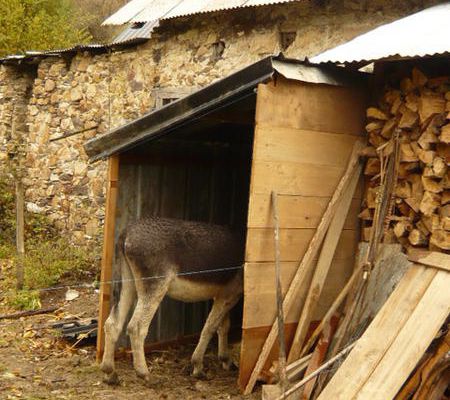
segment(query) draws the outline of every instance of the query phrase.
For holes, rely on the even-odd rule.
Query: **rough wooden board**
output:
[[[115,219],[118,190],[119,162],[119,158],[117,155],[109,158],[108,163],[108,169],[107,188],[105,218],[103,244],[103,250],[101,268],[101,275],[100,282],[106,282],[111,281],[112,275],[112,262],[114,254],[114,241]],[[111,286],[110,282],[100,285],[100,299],[98,323],[97,350],[97,361],[100,361],[103,354],[104,342],[104,324],[109,314],[110,308]]]
[[[279,195],[280,228],[316,228],[319,223],[322,216],[331,197],[307,197],[291,195],[284,196]],[[250,199],[248,222],[248,228],[261,228],[273,226],[270,213],[270,194],[253,194]],[[359,225],[358,216],[360,209],[361,202],[360,198],[353,198],[349,212],[344,225],[344,229],[358,229]]]
[[[450,273],[446,271],[438,271],[416,308],[391,345],[381,361],[377,366],[364,386],[359,392],[356,398],[361,400],[369,398],[375,400],[381,400],[392,399],[397,393],[429,346],[450,313]]]
[[[312,131],[301,129],[261,126],[257,125],[256,130],[257,139],[254,149],[253,157],[259,161],[290,162],[299,162],[318,165],[336,166],[345,167],[346,161],[351,153],[354,142],[358,140],[358,136],[351,135]]]
[[[274,282],[274,262],[270,263],[250,263],[245,265],[244,276],[244,289],[243,328],[257,327],[270,325],[273,321],[275,316],[276,302]],[[326,289],[322,294],[318,305],[313,315],[314,320],[321,318],[324,314],[344,285],[352,271],[353,263],[353,258],[334,261],[325,285]],[[287,262],[281,264],[281,279],[283,296],[287,291],[299,263],[294,262]],[[289,313],[285,314],[285,320],[290,323],[298,321],[298,317],[301,311],[301,307],[306,296],[308,286],[306,283],[298,295],[298,300],[293,306]],[[305,283],[309,282],[312,276],[312,271],[305,279]]]
[[[436,271],[414,264],[406,273],[396,288],[349,355],[320,395],[317,400],[344,400],[353,399],[366,382],[368,377],[376,367],[410,317],[434,278]]]
[[[288,362],[291,363],[299,358],[309,325],[325,284],[337,246],[350,205],[351,201],[362,171],[362,166],[359,166],[355,172],[347,190],[343,195],[335,214],[331,222],[324,240],[321,251],[308,292],[306,299],[299,318],[299,322],[292,346],[289,353]]]
[[[380,244],[376,260],[369,279],[367,285],[365,294],[357,311],[356,315],[353,315],[348,328],[348,334],[344,338],[344,342],[348,341],[353,333],[358,330],[361,325],[367,326],[367,321],[371,321],[379,311],[400,281],[405,273],[407,269],[411,267],[411,263],[407,260],[406,256],[402,251],[402,246],[399,244]]]
[[[365,109],[367,101],[365,91],[357,89],[325,85],[309,84],[287,80],[282,77],[278,77],[276,82],[258,85],[258,93],[256,115],[256,123],[262,125],[297,128],[310,130],[359,135],[363,135],[365,123]],[[350,114],[354,118],[349,118]]]
[[[281,261],[297,261],[303,257],[315,232],[315,229],[280,229]],[[274,251],[272,229],[249,228],[247,233],[246,258],[246,262],[261,262],[274,260]],[[357,240],[359,235],[357,231],[353,230],[344,230],[339,241],[335,256],[336,260],[348,259],[349,255],[355,254]]]
[[[296,195],[307,196],[332,197],[340,178],[343,174],[345,168],[336,166],[323,166],[315,164],[287,162],[270,162],[254,160],[252,175],[251,195],[258,193],[270,193],[274,187],[280,195]],[[361,197],[361,193],[357,193],[354,197]]]
[[[410,261],[433,267],[444,270],[450,271],[450,255],[444,253],[427,251],[425,250],[417,249],[410,247],[408,250],[408,258]]]
[[[264,327],[248,328],[243,328],[242,333],[242,337],[241,356],[239,366],[239,385],[242,392],[252,372],[260,352],[271,328],[271,326],[262,326]],[[273,361],[277,359],[278,351],[278,345],[276,342],[269,355],[260,375],[261,377],[265,377],[265,371],[269,370]],[[285,329],[286,345],[289,347],[295,333],[296,323],[285,323]]]

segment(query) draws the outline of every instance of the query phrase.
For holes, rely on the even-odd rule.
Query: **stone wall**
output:
[[[188,88],[201,87],[230,74],[264,57],[284,51],[285,56],[302,59],[344,42],[361,33],[436,2],[432,1],[394,1],[306,0],[301,2],[198,15],[163,22],[146,44],[120,52],[100,54],[79,54],[74,57],[47,58],[39,62],[31,93],[13,89],[17,95],[12,96],[8,88],[18,85],[26,87],[30,80],[30,74],[4,67],[0,70],[0,144],[4,153],[4,143],[8,141],[8,122],[14,97],[22,93],[22,103],[29,102],[27,114],[28,132],[24,132],[26,147],[26,199],[28,208],[45,214],[77,244],[95,243],[101,236],[104,214],[106,166],[104,161],[89,165],[82,146],[87,139],[130,121],[154,108],[159,91],[167,89],[184,91]],[[293,35],[297,35],[289,48],[283,49],[283,35]],[[89,128],[93,129],[61,140],[51,141],[61,136]]]

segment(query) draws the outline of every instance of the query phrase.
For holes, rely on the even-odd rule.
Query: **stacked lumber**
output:
[[[384,160],[398,145],[398,156],[396,168],[396,182],[392,201],[390,219],[384,233],[384,242],[399,242],[406,248],[411,246],[444,252],[450,252],[450,77],[428,78],[419,69],[414,69],[411,76],[402,79],[399,89],[388,89],[377,106],[368,108],[366,129],[371,147],[365,152],[368,156],[364,173],[370,180],[365,194],[364,208],[359,217],[364,221],[363,235],[364,240],[369,240],[375,207],[379,200],[380,184],[384,171]]]

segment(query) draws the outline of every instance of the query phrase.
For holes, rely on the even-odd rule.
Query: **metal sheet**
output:
[[[133,24],[125,29],[120,33],[113,39],[112,43],[121,43],[136,39],[151,39],[151,34],[155,28],[159,25],[159,21],[144,22],[142,26],[135,26],[140,24]]]
[[[275,70],[287,79],[295,80],[308,83],[321,84],[325,84],[337,86],[353,86],[356,84],[362,83],[365,79],[365,74],[359,73],[360,72],[341,71],[336,67],[332,66],[332,68],[319,67],[297,62],[286,62],[273,59],[272,63]]]
[[[404,58],[420,57],[450,53],[450,2],[432,7],[385,25],[383,25],[348,42],[311,58],[313,63],[323,63],[328,62],[337,63],[368,62],[385,59],[397,56]]]
[[[103,25],[119,25],[131,22],[145,22],[161,20],[190,15],[209,12],[267,5],[292,2],[301,0],[188,0],[132,0],[114,14],[104,21]]]

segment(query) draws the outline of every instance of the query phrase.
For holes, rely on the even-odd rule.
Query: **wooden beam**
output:
[[[355,171],[358,167],[359,161],[359,153],[363,146],[362,142],[358,141],[354,145],[352,154],[345,172],[336,188],[331,200],[326,209],[320,223],[298,268],[283,302],[283,311],[286,315],[296,300],[298,292],[304,282],[304,277],[310,271],[324,238],[330,224],[331,220],[337,209],[343,194],[346,191]],[[273,322],[272,327],[263,347],[249,380],[244,390],[244,394],[251,393],[259,375],[275,342],[278,332],[276,321]]]
[[[104,324],[109,314],[110,308],[112,269],[112,264],[115,244],[114,240],[116,211],[118,192],[119,164],[119,155],[114,155],[109,158],[108,163],[108,172],[105,217],[102,260],[101,267],[100,292],[97,345],[97,351],[96,358],[98,363],[103,355],[104,341]]]
[[[390,347],[396,340],[405,325],[428,289],[436,274],[436,270],[428,269],[415,263],[406,273],[396,288],[360,339],[357,345],[347,358],[321,393],[317,400],[326,400],[330,399],[341,400],[354,399],[367,381],[369,377],[377,367]],[[394,375],[398,373],[400,367],[392,366],[389,372]],[[383,399],[393,398],[388,396]],[[395,370],[395,374],[391,371]]]
[[[444,253],[427,251],[410,247],[408,250],[407,256],[410,261],[422,264],[428,266],[448,271],[450,271],[450,255]]]
[[[321,252],[300,317],[295,336],[288,357],[288,363],[291,363],[299,358],[302,348],[311,320],[324,286],[335,252],[350,206],[353,196],[361,175],[362,167],[363,166],[359,165],[354,173],[348,188],[343,195],[331,222],[322,247]]]

